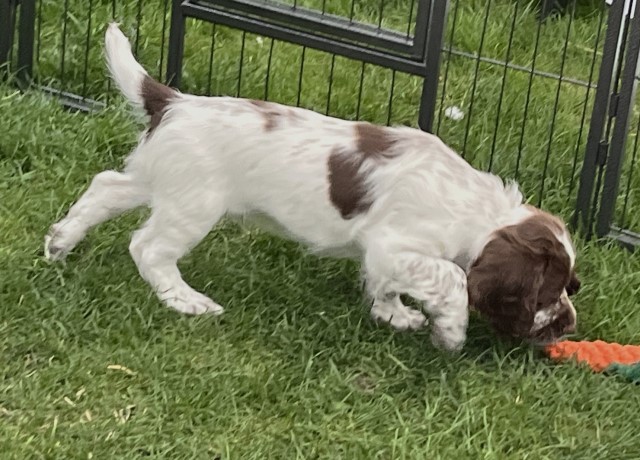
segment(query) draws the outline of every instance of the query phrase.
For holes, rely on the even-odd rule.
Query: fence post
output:
[[[169,40],[167,62],[166,83],[176,88],[180,88],[183,56],[184,50],[185,18],[182,9],[182,0],[172,0]]]
[[[433,124],[436,108],[437,94],[439,82],[439,73],[440,69],[441,53],[444,37],[444,29],[447,16],[448,4],[448,0],[434,0],[431,5],[430,15],[428,25],[428,29],[426,37],[425,57],[424,61],[426,69],[424,78],[418,118],[418,125],[423,131],[432,132]]]
[[[24,86],[28,86],[31,82],[33,74],[33,60],[35,28],[36,4],[36,0],[21,0],[18,46],[17,73],[18,82]]]
[[[614,126],[610,144],[610,152],[606,167],[605,177],[602,189],[602,196],[596,224],[596,236],[603,237],[610,233],[613,219],[625,152],[626,143],[629,129],[630,115],[634,106],[640,60],[640,2],[637,2],[635,12],[634,19],[630,19],[631,26],[627,42],[626,59],[619,92]]]
[[[424,59],[426,55],[427,51],[428,32],[430,28],[433,15],[433,4],[443,0],[417,0],[417,6],[415,24],[412,49],[412,55],[420,59]],[[449,0],[444,0],[447,4]]]
[[[591,237],[592,220],[597,202],[597,191],[594,193],[597,172],[602,170],[607,155],[608,139],[604,138],[605,132],[605,125],[609,117],[609,107],[611,91],[620,44],[622,24],[624,11],[624,0],[618,0],[610,7],[603,50],[603,57],[601,63],[587,140],[585,155],[581,172],[575,212],[572,221],[572,227],[585,231],[587,239]]]
[[[12,24],[11,24],[13,15],[12,12],[13,8],[12,7],[13,0],[0,0],[0,78],[4,79],[8,74],[10,50],[12,46],[13,30]]]

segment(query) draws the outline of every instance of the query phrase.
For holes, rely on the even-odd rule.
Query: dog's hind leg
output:
[[[152,214],[146,224],[133,235],[130,246],[130,252],[142,277],[152,286],[158,296],[165,304],[182,313],[193,314],[213,313],[217,315],[223,313],[223,308],[209,298],[190,287],[182,278],[177,265],[178,260],[202,240],[226,211],[222,204],[213,203],[209,200],[188,200],[154,207]]]
[[[135,180],[128,174],[114,171],[105,171],[96,175],[88,189],[70,209],[65,217],[57,223],[53,224],[45,238],[45,256],[52,260],[62,259],[80,242],[92,227],[121,214],[126,211],[146,204],[148,200],[147,192],[137,184]]]

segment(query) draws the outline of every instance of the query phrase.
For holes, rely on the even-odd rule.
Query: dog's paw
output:
[[[64,258],[64,254],[60,248],[51,244],[52,242],[52,238],[48,233],[44,238],[44,255],[46,259],[54,261],[59,260]]]
[[[60,222],[52,225],[44,239],[44,255],[48,260],[57,261],[63,260],[67,255],[85,235],[71,222],[64,224]]]
[[[55,233],[51,232],[44,237],[44,254],[46,259],[53,261],[59,261],[64,259],[72,248],[64,245],[60,239],[55,237]]]
[[[414,330],[418,330],[423,328],[427,323],[427,319],[425,315],[421,312],[415,309],[407,308],[405,312],[405,316],[399,324],[394,324],[393,319],[390,323],[393,327],[400,330],[405,330],[400,328],[406,323],[407,325],[407,329]]]
[[[466,340],[466,332],[464,328],[450,327],[442,328],[434,325],[431,334],[431,342],[436,348],[450,352],[460,352],[462,349]]]
[[[204,295],[194,290],[180,289],[176,289],[162,295],[163,300],[168,306],[181,313],[191,315],[211,314],[216,316],[221,315],[224,311],[223,307]]]
[[[402,308],[398,308],[387,304],[376,304],[371,309],[371,316],[374,321],[386,323],[398,331],[413,330],[418,330],[424,327],[427,323],[427,318],[419,311],[402,306]]]

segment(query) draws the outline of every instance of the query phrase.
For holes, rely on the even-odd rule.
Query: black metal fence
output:
[[[626,0],[612,0],[610,7],[597,0],[454,0],[135,0],[0,0],[0,63],[17,75],[17,81],[57,95],[67,106],[90,111],[111,103],[115,94],[105,73],[101,50],[105,23],[116,18],[131,38],[135,52],[152,74],[193,93],[261,98],[306,107],[336,116],[390,124],[411,124],[435,132],[476,166],[519,181],[530,200],[569,218],[589,234],[614,237],[630,245],[640,244],[640,177],[635,172],[640,127],[635,92],[640,33],[639,14],[630,19]]]
[[[615,2],[611,9],[598,86],[582,173],[575,217],[575,223],[581,223],[586,230],[589,237],[593,231],[598,236],[612,236],[631,248],[640,245],[640,214],[637,209],[638,177],[634,175],[637,159],[638,137],[640,130],[636,92],[639,68],[640,38],[640,2],[626,0]],[[630,132],[631,125],[636,129]]]

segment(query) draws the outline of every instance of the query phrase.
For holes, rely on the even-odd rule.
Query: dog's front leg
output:
[[[381,305],[388,309],[392,302],[396,302],[396,295],[402,293],[422,302],[423,308],[430,316],[432,328],[432,342],[436,347],[452,351],[459,351],[465,342],[468,322],[468,299],[466,274],[458,265],[446,260],[428,257],[417,253],[383,254],[378,250],[368,255],[366,261],[368,290],[373,299],[372,315],[376,316],[376,311],[381,309]],[[398,308],[394,310],[402,313],[402,309]]]
[[[392,292],[373,296],[371,311],[371,316],[375,321],[388,323],[395,329],[400,331],[421,329],[427,322],[425,315],[419,311],[408,307],[403,304],[398,293]]]

